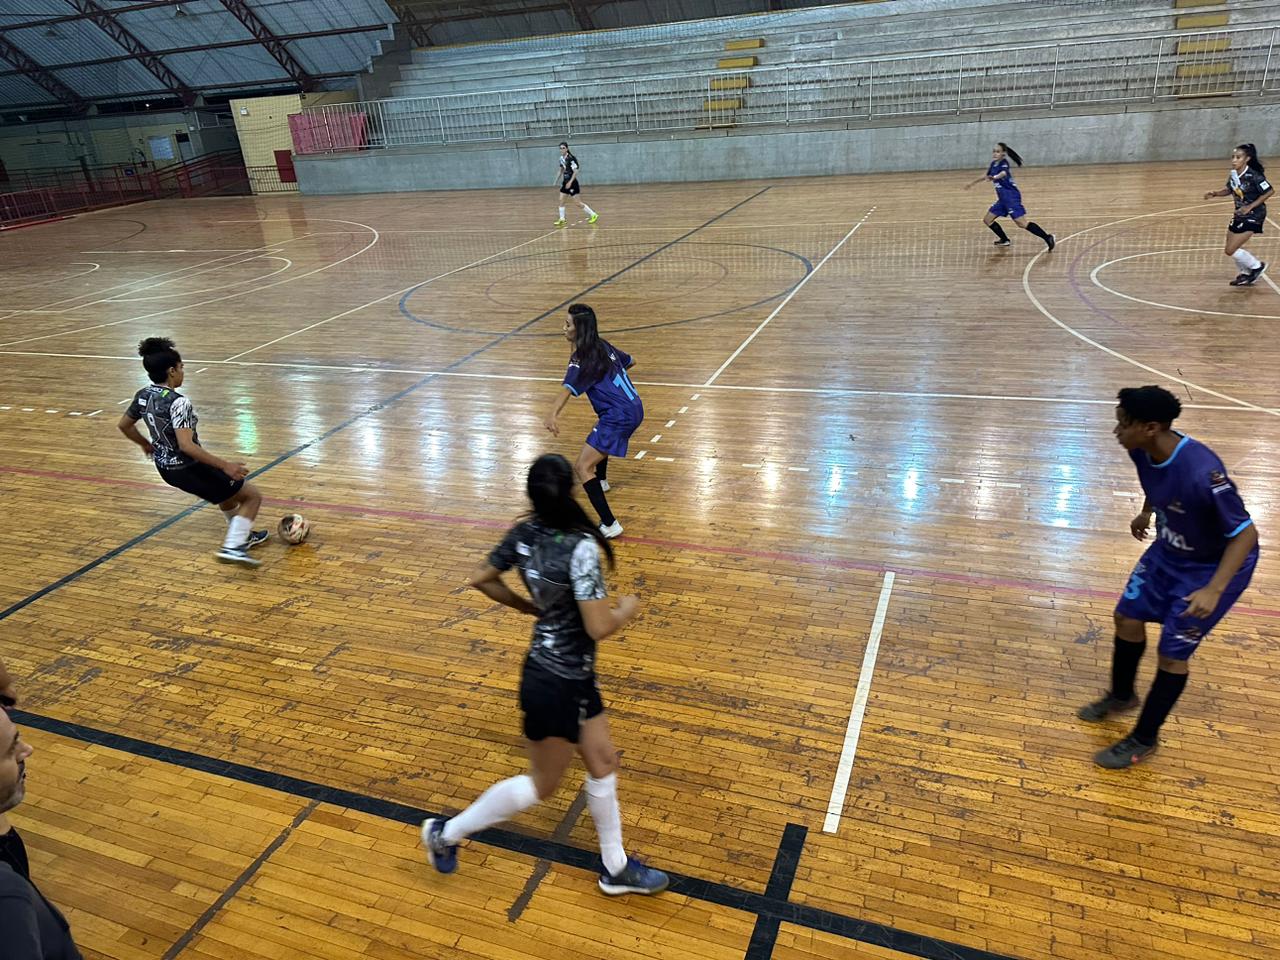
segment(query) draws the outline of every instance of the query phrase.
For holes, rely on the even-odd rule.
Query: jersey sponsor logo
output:
[[[1188,544],[1183,535],[1171,530],[1166,526],[1160,527],[1160,539],[1175,549],[1186,552],[1191,552],[1192,548]]]
[[[1231,489],[1233,485],[1230,479],[1222,472],[1216,470],[1210,472],[1209,479],[1212,492],[1216,494]]]

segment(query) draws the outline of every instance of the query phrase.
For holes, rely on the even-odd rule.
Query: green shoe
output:
[[[566,225],[567,221],[563,218],[562,218],[555,221],[554,226],[557,227],[562,227]]]
[[[596,223],[599,218],[599,213],[594,213],[589,217],[588,222],[590,225]]]

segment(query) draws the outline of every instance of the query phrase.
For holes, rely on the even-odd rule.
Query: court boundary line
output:
[[[485,352],[504,343],[513,335],[531,326],[674,246],[703,228],[731,214],[770,189],[766,186],[699,225],[669,241],[499,337],[494,338],[446,366],[445,371],[459,367]],[[198,511],[212,505],[201,501],[153,525],[154,526],[0,611],[0,621],[5,620],[46,596],[79,579],[87,573]],[[425,376],[340,422],[316,436],[286,451],[248,474],[247,479],[254,479],[366,418],[387,408],[438,377],[433,373]]]
[[[884,574],[882,585],[866,645],[834,780],[822,831],[827,834],[837,834],[842,817],[862,726],[869,698],[870,690],[895,578],[893,570],[887,570]]]
[[[198,753],[15,708],[11,713],[15,722],[57,736],[296,797],[316,801],[396,823],[415,826],[428,818],[443,815],[410,805]],[[1012,955],[1002,955],[821,908],[772,896],[768,888],[763,894],[727,884],[669,871],[671,892],[699,901],[834,935],[852,941],[878,946],[925,960],[1017,960]],[[600,853],[551,839],[529,836],[501,826],[472,835],[469,842],[598,874]]]
[[[1114,590],[1058,584],[1042,581],[1012,579],[922,568],[897,566],[820,554],[806,554],[764,550],[743,546],[697,543],[627,535],[618,542],[709,554],[742,557],[878,574],[893,573],[895,577],[961,583],[995,589],[1032,590],[1048,595],[1060,594],[1088,599],[1113,601],[1117,594]],[[399,519],[415,522],[489,529],[508,529],[514,520],[477,518],[397,508],[264,496],[264,503],[299,510],[311,509],[341,514]],[[0,466],[0,474],[12,474],[144,490],[167,491],[173,490],[164,483],[86,475],[22,467]],[[1280,610],[1236,605],[1231,612],[1266,619],[1280,619]],[[1139,493],[1127,492],[1125,496],[1137,497]]]
[[[811,278],[815,276],[834,254],[840,250],[844,245],[867,221],[877,208],[874,204],[863,216],[819,262],[793,287],[787,295],[706,381],[702,386],[712,386],[721,375],[803,288]]]
[[[1202,392],[1237,405],[1241,408],[1280,417],[1280,410],[1270,409],[1209,388],[1195,382],[1166,372],[1137,360],[1090,337],[1064,322],[1046,308],[1032,290],[1030,277],[1033,267],[1048,253],[1048,249],[1037,252],[1027,263],[1022,273],[1022,285],[1025,294],[1036,309],[1054,324],[1074,337],[1102,352],[1133,366],[1189,388],[1194,387]],[[1058,245],[1092,232],[1136,220],[1167,215],[1210,205],[1202,202],[1197,204],[1140,214],[1096,225],[1068,235],[1057,241]]]
[[[851,388],[824,388],[763,385],[687,383],[683,382],[634,380],[640,386],[698,390],[703,389],[771,393],[794,393],[839,397],[847,396],[937,400],[966,400],[1115,406],[1115,399],[1095,399],[1076,397],[1027,396],[910,391],[870,390]],[[260,367],[305,370],[328,370],[341,372],[529,382],[561,383],[562,378],[491,373],[472,373],[445,369],[431,370],[355,365],[202,359],[188,360],[193,365]],[[0,356],[17,356],[65,359],[107,360],[139,363],[136,356],[102,355],[0,350]],[[1230,404],[1184,403],[1183,408],[1248,413],[1280,413],[1276,410],[1260,407],[1253,409]]]
[[[1280,320],[1280,315],[1259,315],[1192,308],[1151,301],[1118,291],[1104,284],[1097,276],[1101,271],[1115,264],[1137,259],[1164,255],[1171,253],[1199,250],[1217,250],[1218,246],[1208,247],[1178,248],[1173,250],[1151,251],[1130,255],[1103,262],[1091,270],[1089,276],[1090,281],[1101,290],[1118,297],[1155,308],[1213,316],[1219,316],[1246,319]],[[1262,276],[1266,278],[1265,272]]]

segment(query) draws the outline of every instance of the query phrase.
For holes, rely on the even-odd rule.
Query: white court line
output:
[[[1101,282],[1098,278],[1099,272],[1114,264],[1141,258],[1164,255],[1171,253],[1210,249],[1215,250],[1220,249],[1221,244],[1210,247],[1191,247],[1160,251],[1151,251],[1118,258],[1104,262],[1093,269],[1089,276],[1092,283],[1101,289],[1115,296],[1145,305],[1163,309],[1207,315],[1254,319],[1280,320],[1280,316],[1270,315],[1260,315],[1219,311],[1192,308],[1151,301],[1117,291]],[[1263,278],[1271,282],[1264,272]]]
[[[965,484],[966,480],[958,478],[940,477],[936,479],[941,483],[952,484]]]
[[[250,283],[258,283],[284,272],[293,267],[294,261],[287,258],[271,255],[279,251],[270,251],[248,259],[214,268],[216,270],[243,265],[258,260],[277,260],[285,265],[262,276],[233,281],[210,288],[189,291],[185,290],[151,296],[138,297],[117,295],[106,300],[97,302],[128,303],[170,299],[180,296],[196,296]],[[170,279],[141,290],[152,289],[156,286],[163,286],[179,280],[186,280],[199,274],[190,274],[183,277]],[[95,304],[84,304],[89,307]],[[131,293],[142,291],[127,291]],[[203,273],[212,271],[199,271]]]
[[[318,220],[340,223],[361,227],[372,232],[373,236],[368,244],[344,258],[321,267],[263,285],[205,300],[173,307],[151,313],[68,331],[1,343],[1,347],[60,337],[167,315],[253,294],[257,294],[277,286],[298,281],[333,268],[360,256],[379,242],[380,235],[376,228],[361,223],[333,218],[312,218]],[[256,221],[223,221],[228,222],[274,222],[270,220]]]
[[[97,409],[85,416],[91,417],[95,416],[103,412],[101,409]]]
[[[656,456],[654,459],[661,462],[674,462],[674,458],[660,456]]]
[[[1076,338],[1115,358],[1170,381],[1194,388],[1222,400],[1235,404],[1239,407],[1280,417],[1280,410],[1269,409],[1212,389],[1153,367],[1106,346],[1082,333],[1059,319],[1034,295],[1030,283],[1030,274],[1033,267],[1048,252],[1042,250],[1031,258],[1024,269],[1022,279],[1023,291],[1036,308],[1053,323]],[[1081,230],[1057,241],[1059,245],[1067,241],[1094,231],[1139,219],[1163,216],[1208,205],[1203,203],[1167,210],[1136,215]]]
[[[797,394],[839,397],[894,398],[1045,403],[1064,405],[1090,405],[1115,407],[1115,399],[1094,399],[1075,397],[1032,396],[866,390],[846,388],[821,388],[716,384],[709,389],[739,392]],[[563,377],[514,375],[408,368],[371,367],[367,365],[344,365],[286,362],[241,361],[193,358],[187,361],[193,364],[222,364],[251,367],[422,376],[432,375],[444,378],[495,380],[538,383],[560,383]],[[122,361],[137,364],[138,356],[106,355],[92,355],[69,353],[0,350],[0,355],[74,359]],[[1184,403],[1182,408],[1243,413],[1254,412],[1280,415],[1280,409],[1245,408],[1232,404]],[[638,386],[686,389],[704,385],[680,382],[635,380]]]
[[[665,428],[670,428],[674,426],[677,420],[673,419],[665,423]]]
[[[1262,279],[1278,294],[1280,294],[1280,288],[1270,277],[1265,271],[1262,275]],[[1274,226],[1280,226],[1274,219],[1268,216],[1266,220]],[[1267,267],[1271,267],[1269,263]]]
[[[657,434],[651,439],[650,443],[656,443],[660,441],[662,437],[662,434]]]
[[[792,472],[810,472],[810,467],[793,466],[789,466],[787,469]]]
[[[195,254],[219,252],[234,253],[247,253],[262,249],[261,247],[253,247],[249,248],[216,248],[149,250],[132,249],[128,250],[91,250],[79,251],[79,253],[88,255],[99,254],[169,254],[174,253]]]
[[[87,275],[101,268],[100,264],[89,262],[68,262],[68,265],[80,265],[91,266],[90,270],[50,279],[12,286],[5,287],[5,293],[8,294],[14,291],[36,286],[41,286],[68,281],[75,278]]]
[[[731,364],[736,359],[795,296],[804,286],[868,219],[877,207],[873,206],[844,236],[823,258],[787,295],[730,356],[705,382],[702,386],[711,386]]]
[[[642,450],[636,454],[634,458],[638,460],[644,458],[647,453],[647,450]]]
[[[823,828],[824,833],[835,833],[839,827],[868,699],[877,656],[895,576],[892,571],[885,571],[882,587],[866,647],[852,707]]]
[[[687,406],[683,406],[685,407],[681,407],[678,411],[678,415],[682,415],[687,412],[688,408]]]
[[[496,253],[383,296],[357,307],[308,325],[290,333],[249,349],[217,362],[222,364],[235,362],[243,357],[328,323],[342,318],[376,304],[399,296],[484,263],[559,232],[558,228]],[[541,380],[556,378],[537,378]]]
[[[748,469],[759,469],[763,467],[763,464],[759,463],[742,463],[741,466]]]

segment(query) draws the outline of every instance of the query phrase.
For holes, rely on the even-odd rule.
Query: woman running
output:
[[[566,196],[576,198],[579,204],[588,215],[588,223],[595,224],[600,216],[580,198],[581,185],[578,179],[579,163],[570,151],[567,142],[559,143],[560,155],[556,182],[559,186],[559,217],[554,226],[563,227],[567,224],[564,205]]]
[[[657,893],[668,887],[668,876],[625,854],[617,795],[618,753],[611,740],[594,670],[596,645],[635,617],[640,606],[635,596],[623,596],[612,609],[607,598],[600,558],[602,551],[613,565],[612,549],[573,497],[574,473],[565,457],[549,453],[537,459],[528,473],[527,492],[532,504],[531,515],[511,529],[469,581],[471,585],[496,602],[536,618],[531,645],[523,666],[519,694],[531,771],[493,785],[460,814],[450,819],[427,819],[420,832],[431,864],[443,874],[455,872],[458,844],[470,835],[517,815],[554,794],[577,752],[587,769],[586,790],[589,809],[598,832],[602,862],[598,885],[605,894]],[[502,574],[516,566],[530,597],[515,593],[502,579]]]
[[[574,472],[601,520],[600,532],[607,538],[615,538],[623,532],[606,499],[608,457],[614,456],[626,457],[630,437],[644,420],[643,405],[627,373],[635,364],[635,359],[598,336],[597,317],[592,308],[584,304],[570,305],[563,329],[565,337],[574,347],[563,383],[567,391],[558,397],[544,424],[553,435],[559,436],[558,417],[570,398],[586,393],[599,419],[587,438],[574,464]]]
[[[1244,248],[1252,236],[1262,234],[1267,215],[1266,202],[1275,192],[1265,177],[1263,164],[1258,158],[1254,144],[1246,142],[1233,149],[1229,178],[1224,189],[1207,192],[1204,199],[1234,195],[1234,216],[1228,227],[1224,251],[1225,255],[1233,258],[1241,271],[1229,284],[1233,286],[1252,285],[1265,271],[1267,264],[1259,260]]]
[[[246,481],[248,469],[243,463],[221,459],[201,447],[197,433],[197,417],[190,400],[176,391],[184,382],[184,364],[171,338],[150,337],[140,342],[138,350],[152,383],[138,391],[118,424],[119,430],[152,458],[163,482],[218,506],[228,526],[222,548],[215,555],[217,561],[255,567],[261,563],[246,552],[269,539],[269,531],[250,529],[263,500],[258,489]],[[137,429],[137,421],[145,418],[151,438],[149,442]]]
[[[1021,157],[1005,143],[999,142],[993,150],[991,163],[986,174],[965,186],[966,190],[985,180],[992,182],[996,192],[996,201],[989,209],[983,221],[997,237],[996,246],[1009,246],[1011,242],[1002,227],[997,221],[999,217],[1008,216],[1020,227],[1043,240],[1051,252],[1056,244],[1055,235],[1046,233],[1037,223],[1027,220],[1020,191],[1013,179],[1009,160],[1020,166],[1023,162]]]

